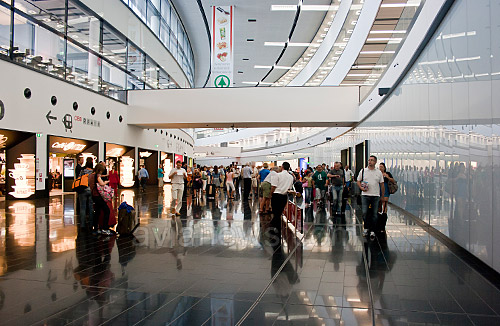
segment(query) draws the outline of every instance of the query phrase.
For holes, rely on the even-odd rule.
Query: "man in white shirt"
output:
[[[182,200],[184,189],[184,180],[187,179],[187,174],[186,170],[182,168],[182,164],[181,160],[176,162],[176,167],[171,170],[169,174],[169,178],[171,179],[172,187],[172,206],[175,211],[175,215],[180,216],[180,210],[182,206]]]
[[[247,163],[243,169],[242,172],[243,182],[243,200],[248,200],[252,185],[252,178],[253,170],[250,166],[250,163]]]
[[[288,162],[284,162],[281,167],[281,172],[274,175],[271,179],[271,205],[273,217],[271,221],[271,227],[275,229],[277,237],[281,236],[281,217],[284,209],[287,203],[288,197],[288,190],[292,189],[293,184],[294,180],[293,176],[289,173],[290,165]]]
[[[365,231],[364,236],[370,235],[371,240],[375,238],[375,230],[377,219],[377,213],[379,204],[380,194],[385,192],[384,185],[384,179],[380,170],[375,168],[375,165],[377,161],[377,156],[371,155],[368,161],[368,166],[359,172],[357,179],[357,183],[362,192],[362,211]]]

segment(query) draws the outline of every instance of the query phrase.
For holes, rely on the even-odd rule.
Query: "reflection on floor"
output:
[[[121,198],[133,203],[141,223],[134,237],[96,237],[78,232],[75,204],[76,198],[72,195],[53,197],[47,200],[7,202],[0,220],[0,319],[2,325],[236,325],[245,325],[500,325],[500,292],[477,273],[403,214],[390,210],[386,236],[380,236],[374,241],[366,241],[361,237],[358,210],[348,207],[345,216],[332,218],[327,210],[315,207],[303,208],[303,239],[298,239],[288,231],[278,240],[268,229],[269,215],[258,215],[258,202],[227,201],[223,193],[215,202],[188,197],[183,204],[181,218],[173,219],[170,213],[170,187],[166,185],[163,192],[151,188],[144,195],[132,190],[121,191]]]

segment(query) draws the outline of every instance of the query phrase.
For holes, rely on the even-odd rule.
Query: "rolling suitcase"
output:
[[[139,225],[139,223],[135,224],[135,211],[133,207],[129,205],[124,201],[119,207],[118,218],[118,224],[116,230],[120,235],[120,236],[124,235],[128,235],[132,234]]]
[[[377,220],[375,230],[377,232],[385,232],[386,225],[388,217],[387,218],[387,213],[381,213],[383,214],[378,213],[377,218]]]
[[[207,194],[207,199],[210,200],[215,200],[216,189],[214,184],[209,184],[208,183],[206,192]]]

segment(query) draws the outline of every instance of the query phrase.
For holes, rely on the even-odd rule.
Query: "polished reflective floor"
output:
[[[133,190],[121,191],[120,198],[134,205],[140,225],[132,237],[103,236],[97,237],[79,230],[74,195],[56,196],[46,200],[8,202],[0,212],[0,325],[331,325],[500,325],[500,292],[479,274],[440,242],[414,223],[414,219],[390,209],[386,236],[379,236],[374,242],[362,239],[358,208],[348,206],[344,217],[332,217],[328,208],[307,207],[301,202],[303,225],[294,230],[284,227],[280,238],[268,229],[271,216],[259,214],[257,201],[228,200],[223,193],[214,201],[188,196],[183,203],[180,218],[173,218],[170,212],[170,185],[161,190],[150,188],[143,195]]]

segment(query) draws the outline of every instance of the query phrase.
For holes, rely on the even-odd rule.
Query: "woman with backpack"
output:
[[[85,189],[78,193],[80,205],[80,228],[85,231],[86,231],[89,226],[87,226],[87,220],[91,227],[92,227],[94,212],[93,206],[92,193],[90,187],[85,188]],[[78,177],[82,177],[84,175],[90,176],[93,171],[93,164],[92,160],[87,160],[87,161],[84,167],[81,171]],[[88,212],[88,220],[86,218]]]
[[[381,192],[379,207],[379,213],[384,214],[388,213],[387,212],[387,204],[390,196],[389,187],[389,182],[395,182],[395,181],[391,173],[386,170],[386,168],[385,163],[381,162],[379,165],[379,170],[381,171],[384,178],[384,188],[385,190],[383,195]]]

